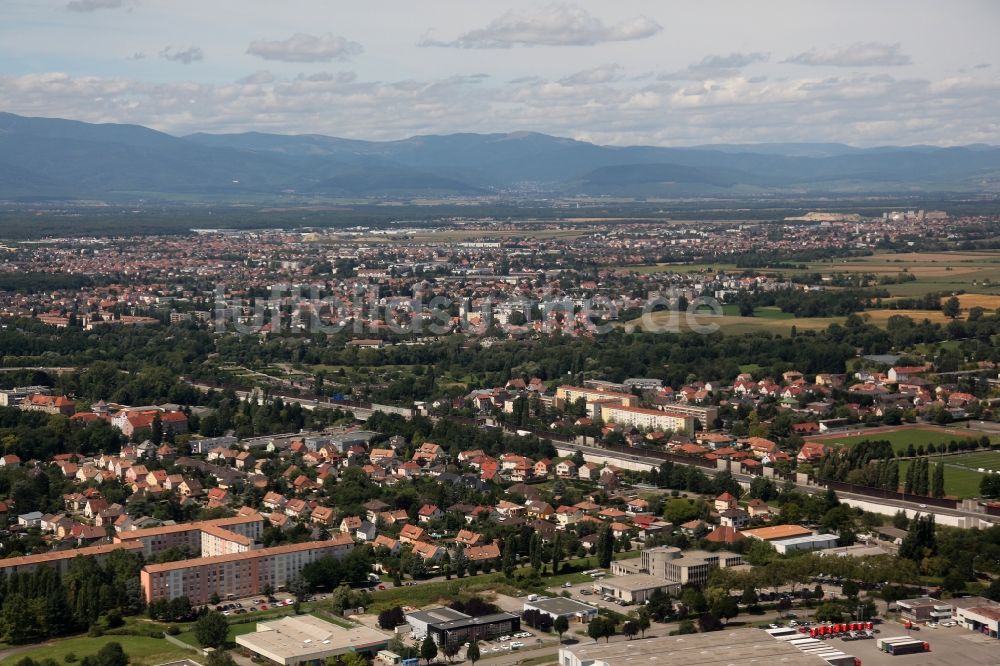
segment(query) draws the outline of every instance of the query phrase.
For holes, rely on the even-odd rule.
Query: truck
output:
[[[894,643],[889,645],[887,652],[894,656],[909,654],[914,654],[929,651],[929,646],[926,642],[915,639],[907,642]]]
[[[893,655],[910,654],[929,651],[929,645],[925,642],[910,636],[896,636],[898,637],[881,638],[877,640],[876,647],[881,651]]]

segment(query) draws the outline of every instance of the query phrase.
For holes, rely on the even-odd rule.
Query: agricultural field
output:
[[[807,273],[818,273],[827,276],[837,273],[868,273],[878,276],[884,275],[893,276],[906,272],[915,277],[915,281],[885,286],[892,296],[907,297],[919,296],[929,292],[971,292],[960,298],[963,308],[978,306],[992,310],[1000,307],[1000,251],[968,252],[880,253],[865,257],[840,258],[808,263],[806,269],[759,270],[766,273],[780,273],[791,276]],[[699,264],[659,264],[651,266],[632,266],[624,269],[646,274],[664,272],[690,273],[708,270],[715,271],[738,272],[742,270],[733,264],[717,264],[710,266]]]
[[[183,649],[163,639],[145,636],[107,635],[102,637],[81,637],[56,640],[27,650],[14,653],[0,661],[0,666],[11,666],[27,656],[37,662],[53,658],[58,664],[69,663],[66,655],[75,655],[73,661],[82,660],[83,657],[95,655],[105,645],[110,642],[118,642],[129,656],[131,666],[150,666],[190,658],[195,654],[191,651]]]
[[[894,451],[905,452],[911,443],[914,447],[947,444],[953,440],[960,441],[964,439],[980,438],[983,433],[977,431],[950,429],[925,426],[916,426],[889,429],[881,428],[853,431],[844,434],[827,435],[807,438],[811,441],[817,441],[828,446],[850,446],[868,440],[874,441],[881,440],[888,440],[892,445]],[[994,435],[990,441],[998,441]]]

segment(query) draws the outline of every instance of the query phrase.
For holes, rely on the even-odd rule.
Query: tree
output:
[[[127,666],[129,663],[129,657],[124,651],[120,643],[116,642],[109,642],[102,647],[98,652],[95,658],[95,666]]]
[[[614,553],[614,538],[610,526],[606,525],[602,527],[598,536],[597,549],[598,565],[603,568],[610,568]]]
[[[606,642],[609,642],[610,637],[614,635],[615,631],[615,622],[608,618],[598,616],[590,621],[587,631],[589,636],[596,641],[602,637],[606,638]]]
[[[195,627],[195,636],[201,646],[217,648],[221,647],[226,641],[229,627],[227,620],[222,614],[216,611],[211,611],[198,618]]]
[[[985,594],[986,597],[994,601],[1000,602],[1000,578],[995,578],[986,589]]]
[[[728,594],[719,597],[712,606],[712,614],[726,621],[738,615],[739,611],[737,599]]]
[[[650,615],[650,610],[645,606],[640,608],[635,617],[635,623],[641,634],[643,638],[645,631],[649,629],[651,624]]]
[[[422,643],[420,649],[420,658],[424,659],[428,664],[437,657],[438,652],[438,648],[432,637],[428,634]]]
[[[387,609],[379,613],[378,618],[378,624],[383,629],[392,630],[401,625],[406,623],[404,612],[400,606],[394,606],[393,608]]]
[[[468,649],[467,648],[466,657],[473,665],[479,660],[480,656],[480,650],[478,645],[478,641],[472,640]]]
[[[943,315],[951,319],[955,319],[961,314],[961,307],[959,299],[953,295],[943,303],[941,305],[941,310]]]
[[[936,498],[942,498],[945,494],[944,463],[937,463],[935,467],[932,488],[932,495]]]
[[[847,597],[852,599],[857,597],[860,591],[858,584],[852,580],[848,580],[843,583],[842,588],[842,593]]]
[[[568,620],[565,616],[559,615],[561,616],[556,617],[553,623],[553,629],[558,633],[560,644],[562,639],[562,635],[569,629],[569,624]]]
[[[502,564],[501,568],[506,578],[513,578],[515,567],[516,548],[515,537],[511,534],[504,542],[501,560]]]
[[[712,612],[707,612],[699,615],[698,624],[701,632],[719,631],[724,627],[716,616]]]
[[[206,658],[205,666],[238,666],[229,652],[222,650],[215,650],[210,652]]]
[[[461,645],[457,642],[455,643],[446,644],[443,649],[443,654],[447,657],[449,662],[459,653]]]
[[[529,558],[532,569],[536,572],[540,571],[542,567],[542,546],[541,539],[538,533],[534,532],[531,537],[529,549]]]
[[[623,633],[627,636],[628,640],[632,640],[632,639],[639,631],[636,622],[628,620],[623,623]]]

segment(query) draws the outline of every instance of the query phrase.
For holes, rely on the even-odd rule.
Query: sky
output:
[[[604,144],[680,146],[720,143],[839,142],[859,146],[1000,143],[1000,3],[989,0],[810,0],[742,0],[571,2],[437,0],[0,0],[0,111],[99,122],[136,123],[174,134],[240,132],[311,133],[385,141],[427,133],[536,131]]]

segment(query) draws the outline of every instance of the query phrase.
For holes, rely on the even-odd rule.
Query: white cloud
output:
[[[178,62],[187,65],[197,61],[202,61],[204,58],[204,52],[200,47],[192,46],[185,49],[175,50],[171,44],[160,51],[159,56],[164,59],[174,62]]]
[[[91,12],[103,9],[115,9],[124,7],[131,4],[125,0],[72,0],[66,4],[66,9],[70,11],[81,12]]]
[[[902,53],[900,43],[888,44],[873,42],[858,42],[847,47],[821,51],[813,49],[788,58],[783,62],[787,63],[814,66],[853,67],[884,66],[904,66],[912,63],[910,56]]]
[[[608,64],[585,70],[579,71],[564,78],[560,79],[560,83],[571,85],[608,83],[617,81],[623,78],[624,72],[623,68],[617,64]]]
[[[418,134],[464,132],[536,131],[562,136],[586,136],[599,143],[665,145],[783,141],[833,141],[864,145],[929,143],[933,144],[1000,143],[1000,81],[983,73],[937,80],[899,79],[881,73],[760,80],[742,77],[673,84],[610,74],[522,78],[515,81],[468,75],[386,81],[365,79],[350,72],[307,72],[286,77],[260,71],[232,83],[201,83],[189,80],[158,82],[135,79],[72,76],[64,73],[0,75],[0,108],[24,115],[70,117],[92,122],[134,122],[174,133],[259,131],[286,133],[318,133],[364,139],[395,139]]]
[[[750,65],[768,61],[770,57],[770,53],[760,52],[742,53],[735,52],[725,55],[707,54],[701,61],[692,64],[683,70],[659,75],[660,80],[702,80],[716,78],[725,78],[738,75],[741,69]]]
[[[363,52],[362,45],[331,33],[326,33],[318,36],[302,33],[297,33],[284,40],[255,40],[248,46],[247,53],[264,59],[291,62],[314,62],[347,61]]]
[[[531,14],[520,14],[512,10],[491,21],[486,27],[466,32],[453,40],[443,41],[426,38],[420,42],[420,46],[434,46],[478,49],[505,48],[520,46],[587,46],[609,42],[618,42],[645,39],[658,33],[663,29],[656,21],[644,16],[638,16],[618,23],[610,24],[590,14],[583,8],[566,4],[553,4]]]

